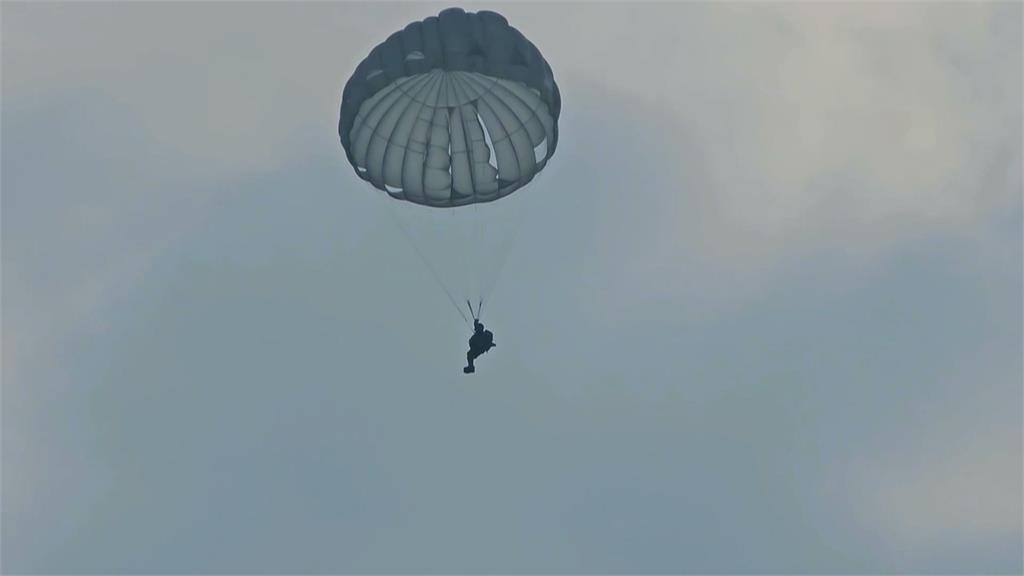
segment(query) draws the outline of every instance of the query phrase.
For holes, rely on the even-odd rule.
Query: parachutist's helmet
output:
[[[374,48],[358,66],[344,88],[338,131],[344,150],[357,175],[394,198],[428,206],[452,207],[493,201],[506,196],[531,181],[554,153],[558,136],[557,122],[561,105],[560,94],[550,67],[537,48],[502,16],[492,11],[467,12],[454,7],[422,21],[411,23]]]

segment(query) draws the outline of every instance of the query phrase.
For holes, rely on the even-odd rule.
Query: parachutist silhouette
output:
[[[474,318],[474,333],[469,340],[470,349],[467,353],[467,358],[468,364],[464,369],[464,373],[475,373],[474,360],[481,355],[497,345],[493,341],[493,332],[484,329],[484,325],[476,318]]]

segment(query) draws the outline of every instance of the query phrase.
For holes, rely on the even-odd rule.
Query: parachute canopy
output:
[[[359,176],[394,198],[428,206],[452,207],[493,201],[506,196],[531,181],[555,151],[558,135],[557,122],[561,106],[560,95],[550,67],[536,47],[502,16],[489,10],[470,13],[454,7],[422,21],[411,23],[374,48],[358,66],[344,88],[338,131],[349,162]]]

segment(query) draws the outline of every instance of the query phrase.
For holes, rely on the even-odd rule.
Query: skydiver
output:
[[[480,322],[478,318],[474,318],[474,333],[469,340],[470,349],[467,353],[467,358],[468,364],[464,369],[464,373],[475,373],[474,360],[481,355],[497,345],[493,341],[493,335],[491,331],[484,329],[484,325]]]

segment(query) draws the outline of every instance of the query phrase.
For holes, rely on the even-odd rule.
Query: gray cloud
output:
[[[464,330],[373,192],[349,173],[333,133],[341,84],[365,49],[405,22],[437,11],[438,5],[382,4],[3,5],[3,568],[17,573],[246,572],[1019,572],[1021,554],[1020,6],[1010,4],[792,5],[498,5],[552,60],[566,102],[559,152],[542,177],[523,193],[529,209],[487,313],[501,346],[471,382],[458,373]]]

